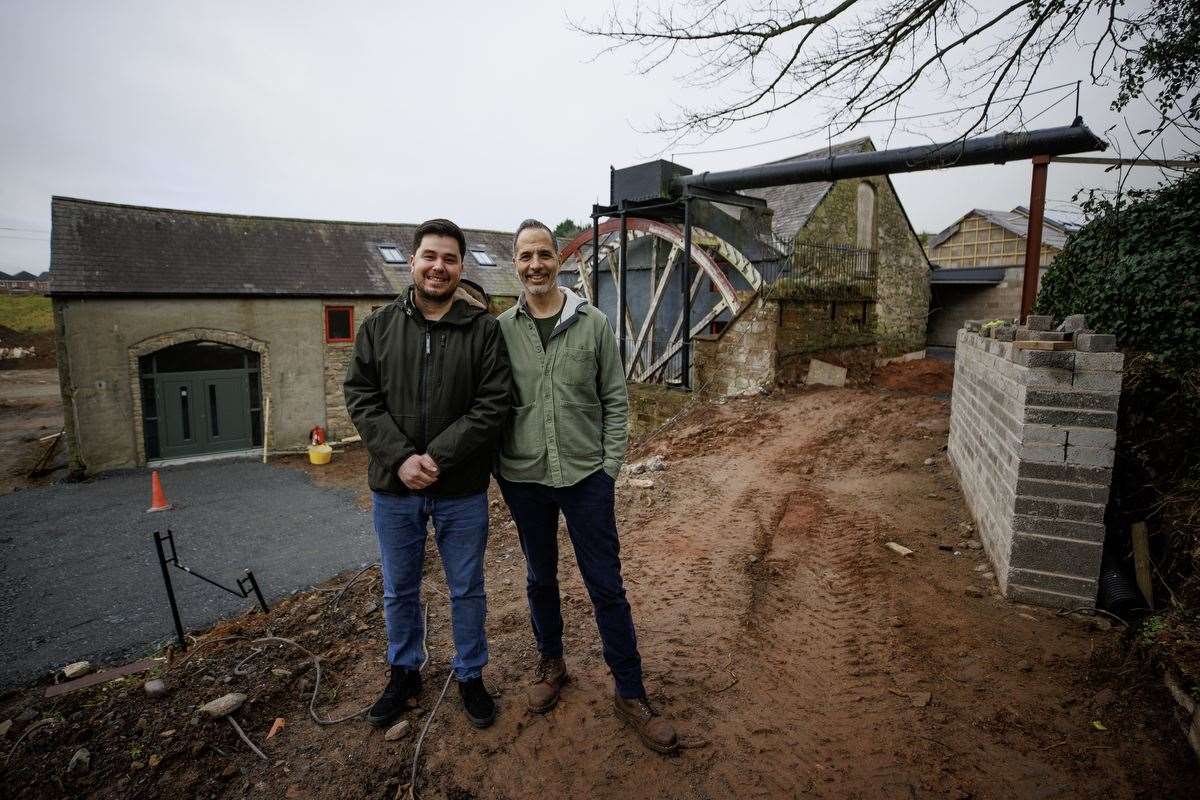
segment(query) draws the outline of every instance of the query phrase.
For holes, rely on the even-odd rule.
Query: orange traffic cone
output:
[[[161,484],[157,470],[152,472],[152,505],[146,513],[170,510],[172,507],[166,500]]]

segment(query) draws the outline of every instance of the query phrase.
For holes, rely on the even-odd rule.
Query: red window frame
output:
[[[354,306],[324,306],[324,330],[326,343],[348,343],[354,341]],[[349,318],[349,336],[346,338],[331,338],[330,333],[329,316],[331,311],[344,311],[348,312]]]

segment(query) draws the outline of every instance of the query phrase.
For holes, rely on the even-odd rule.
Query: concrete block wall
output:
[[[1104,536],[1104,517],[1111,482],[1123,354],[1023,349],[964,329],[958,331],[948,453],[982,541],[1006,597],[1051,607],[1094,607]]]

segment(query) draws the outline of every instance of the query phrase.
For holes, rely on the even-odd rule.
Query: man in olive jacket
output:
[[[427,525],[432,520],[450,594],[455,655],[453,666],[466,714],[474,725],[485,728],[495,719],[495,706],[480,677],[488,658],[485,630],[484,555],[488,530],[487,488],[497,439],[510,407],[511,375],[498,322],[487,313],[486,303],[459,287],[466,241],[459,227],[448,220],[431,220],[416,228],[410,260],[412,285],[401,297],[369,316],[359,328],[344,383],[347,409],[369,452],[368,480],[373,496],[374,523],[381,549],[390,680],[379,701],[368,711],[367,720],[378,727],[391,723],[420,692],[424,633],[420,595]]]
[[[655,713],[647,701],[632,615],[623,585],[614,507],[614,485],[627,449],[628,394],[616,340],[605,314],[556,282],[561,263],[553,234],[542,222],[527,220],[519,226],[514,243],[514,266],[525,290],[517,304],[499,317],[513,372],[514,407],[501,444],[498,482],[514,519],[527,564],[527,594],[533,630],[541,658],[528,697],[528,710],[544,714],[553,708],[568,677],[563,654],[563,625],[557,576],[559,512],[564,515],[577,562],[595,612],[605,660],[615,681],[614,706],[618,716],[633,727],[646,745],[661,753],[675,752],[678,745],[673,726]]]

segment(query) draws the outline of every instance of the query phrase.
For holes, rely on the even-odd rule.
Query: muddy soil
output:
[[[1194,797],[1200,772],[1172,722],[1160,683],[1124,659],[1123,632],[1100,621],[1016,605],[1001,598],[979,549],[944,454],[949,404],[928,394],[871,388],[787,392],[696,409],[645,449],[665,456],[668,470],[651,474],[654,488],[621,488],[618,500],[626,578],[653,704],[677,723],[685,748],[673,758],[647,752],[611,711],[611,691],[588,601],[571,556],[564,554],[562,568],[567,657],[573,679],[555,710],[543,717],[523,711],[523,692],[535,659],[525,606],[522,556],[507,511],[494,499],[488,558],[490,665],[485,675],[502,708],[495,726],[478,732],[463,718],[453,686],[435,716],[420,754],[417,796],[428,798],[1173,798]],[[394,798],[406,796],[416,734],[392,743],[360,721],[321,727],[306,717],[314,673],[292,645],[249,642],[264,633],[287,636],[324,657],[318,714],[338,718],[370,705],[385,680],[377,571],[371,570],[338,599],[336,591],[303,592],[276,607],[269,618],[252,614],[218,625],[185,660],[158,668],[172,690],[161,702],[143,698],[140,676],[47,702],[30,689],[0,704],[0,721],[29,707],[34,718],[58,718],[18,745],[0,780],[18,797]],[[444,584],[433,548],[427,562],[430,654],[421,711],[408,717],[418,732],[443,688],[451,652]],[[236,716],[270,761],[256,758],[227,725],[198,720],[194,707],[231,690],[250,697]],[[80,746],[90,750],[91,768],[68,775],[67,764]],[[905,558],[884,547],[890,540],[915,551]],[[282,733],[264,740],[275,718],[286,719]]]
[[[0,494],[49,483],[65,476],[67,460],[65,441],[58,441],[47,461],[48,473],[30,479],[29,473],[43,455],[50,442],[40,440],[61,430],[63,423],[62,406],[56,369],[1,369],[0,374]]]

